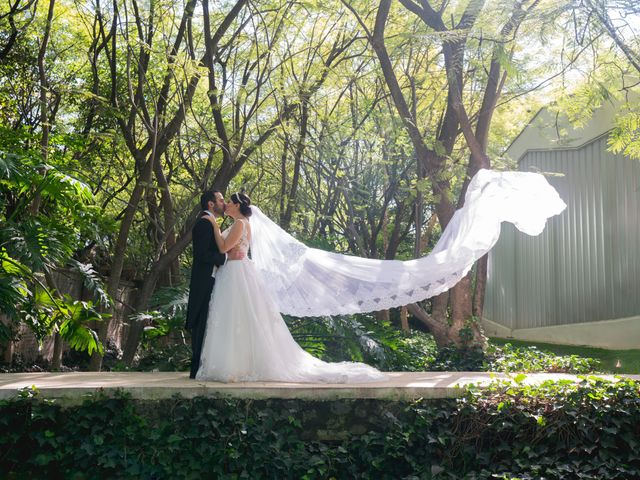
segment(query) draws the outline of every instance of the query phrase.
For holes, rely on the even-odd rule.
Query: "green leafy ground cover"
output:
[[[583,358],[589,358],[597,360],[599,364],[598,370],[605,373],[613,373],[640,374],[640,349],[620,350],[612,350],[583,346],[562,345],[532,342],[527,342],[509,339],[492,339],[491,343],[498,346],[503,346],[507,343],[517,348],[530,350],[534,348],[538,350],[548,352],[560,356],[572,356]]]
[[[124,395],[113,398],[91,396],[81,406],[62,408],[52,402],[38,400],[33,391],[26,391],[21,399],[0,402],[0,471],[6,479],[41,478],[99,479],[103,478],[188,479],[205,478],[228,479],[251,478],[340,479],[344,478],[411,479],[487,479],[491,478],[550,479],[627,479],[640,477],[640,384],[632,381],[604,382],[586,376],[580,385],[572,382],[547,383],[537,386],[494,384],[490,390],[468,390],[464,398],[402,402],[363,400],[339,400],[331,402],[276,400],[175,399],[157,402],[132,400]],[[326,423],[356,408],[372,414],[360,416],[370,423],[366,431],[325,439],[312,435],[319,408],[336,412]]]

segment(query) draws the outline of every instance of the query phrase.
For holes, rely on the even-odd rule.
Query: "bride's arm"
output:
[[[226,238],[223,238],[216,220],[210,220],[213,226],[216,243],[220,252],[223,253],[227,253],[239,243],[242,235],[243,225],[241,221],[236,221],[231,227],[229,233]],[[212,217],[208,218],[212,219]]]

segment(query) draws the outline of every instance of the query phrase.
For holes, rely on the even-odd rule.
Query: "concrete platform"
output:
[[[40,398],[57,399],[73,403],[82,401],[84,395],[100,390],[107,394],[121,390],[127,392],[135,399],[166,399],[178,395],[188,399],[198,396],[221,398],[239,398],[262,399],[272,398],[316,400],[359,399],[412,400],[419,398],[452,398],[460,395],[462,386],[473,384],[483,386],[497,379],[514,379],[515,374],[498,374],[482,372],[396,372],[386,373],[386,379],[380,382],[339,384],[261,382],[243,383],[224,383],[190,380],[185,372],[72,372],[68,373],[30,373],[0,374],[0,399],[16,398],[20,389],[33,386],[37,387]],[[548,380],[563,380],[579,381],[578,376],[565,374],[528,374],[523,383],[538,384]],[[614,375],[599,375],[603,379],[614,380]],[[640,381],[640,375],[628,375],[627,377]]]

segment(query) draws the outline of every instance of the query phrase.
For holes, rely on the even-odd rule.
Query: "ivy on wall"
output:
[[[538,386],[495,384],[488,389],[469,389],[462,398],[400,402],[372,400],[337,400],[333,401],[273,400],[257,401],[201,398],[138,402],[121,393],[111,398],[99,394],[85,400],[82,405],[64,407],[53,402],[38,399],[34,391],[26,391],[21,398],[0,402],[0,475],[4,478],[61,478],[84,479],[113,478],[199,479],[204,478],[390,478],[511,478],[530,479],[549,478],[623,479],[640,478],[640,384],[631,380],[608,382],[586,376],[580,384],[569,382],[548,383]]]

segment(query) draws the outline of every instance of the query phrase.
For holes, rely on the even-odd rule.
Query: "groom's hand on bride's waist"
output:
[[[239,249],[232,249],[227,253],[228,257],[228,260],[240,260],[244,259],[246,253]]]

